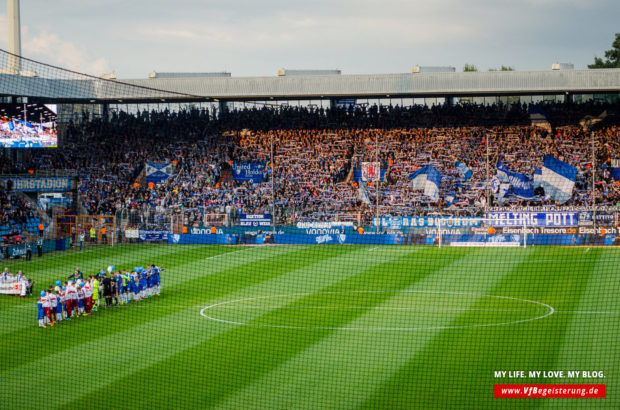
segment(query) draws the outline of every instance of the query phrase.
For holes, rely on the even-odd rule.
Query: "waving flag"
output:
[[[424,190],[424,195],[431,197],[434,200],[438,200],[439,196],[439,190],[442,177],[438,170],[437,170],[429,164],[410,175],[409,178],[412,182],[413,189],[418,190]]]
[[[371,204],[366,188],[366,184],[364,181],[360,181],[358,185],[358,199],[359,199],[365,204],[370,206]]]
[[[455,162],[455,166],[458,170],[463,178],[467,181],[472,177],[473,173],[472,171],[467,165],[460,161]]]
[[[541,186],[542,184],[542,170],[538,168],[535,168],[533,180],[533,188],[535,189]]]
[[[363,162],[361,167],[362,171],[362,181],[370,181],[374,182],[378,181],[381,177],[381,171],[380,162]]]
[[[573,166],[557,159],[550,155],[544,157],[544,163],[542,171],[541,184],[547,196],[556,201],[562,204],[569,200],[572,195],[576,179],[577,169]]]
[[[498,179],[502,182],[510,184],[510,190],[509,192],[520,198],[529,199],[534,198],[533,184],[529,177],[524,174],[513,172],[500,161],[497,162],[497,173]]]
[[[147,163],[145,167],[146,171],[146,177],[147,183],[153,182],[155,184],[160,184],[165,182],[172,174],[172,163]]]

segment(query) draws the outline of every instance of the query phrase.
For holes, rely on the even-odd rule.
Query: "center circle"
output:
[[[234,325],[286,329],[373,331],[411,331],[471,328],[512,325],[544,319],[555,312],[554,307],[541,302],[507,296],[460,292],[412,290],[357,290],[350,291],[316,292],[270,295],[237,299],[212,304],[201,309],[200,315],[212,321]]]

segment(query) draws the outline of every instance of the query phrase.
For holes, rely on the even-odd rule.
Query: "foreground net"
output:
[[[87,245],[26,260],[6,261],[7,270],[33,280],[32,296],[0,295],[0,317],[4,354],[0,366],[0,401],[4,408],[83,407],[85,403],[99,408],[340,408],[531,407],[544,403],[533,399],[497,399],[495,385],[565,385],[586,397],[594,396],[590,384],[606,391],[606,398],[566,398],[545,401],[544,405],[554,407],[618,407],[620,306],[618,272],[620,257],[617,247],[595,245],[595,236],[582,235],[582,246],[539,245],[531,234],[528,247],[454,246],[447,235],[441,248],[437,237],[426,246],[406,236],[361,234],[342,229],[344,233],[316,235],[246,235],[243,241],[235,235],[171,235],[168,243],[124,243],[113,246]],[[41,291],[60,295],[54,288],[58,279],[66,289],[74,289],[69,279],[92,290],[91,274],[98,279],[99,293],[61,308],[51,308],[52,327],[44,299],[38,321],[37,301]],[[4,274],[3,285],[21,283]],[[109,277],[120,286],[108,288]],[[218,244],[180,243],[222,241]],[[493,243],[478,236],[475,242]],[[487,236],[502,235],[500,228]],[[78,269],[83,279],[71,275]]]
[[[191,101],[202,98],[192,94],[176,92],[132,84],[114,79],[103,78],[55,66],[16,55],[0,49],[0,95],[26,97],[49,102],[74,101],[90,102],[110,100],[121,101],[136,101],[160,99]]]

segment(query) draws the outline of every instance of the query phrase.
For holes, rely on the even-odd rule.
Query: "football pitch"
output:
[[[424,246],[375,246],[319,245],[291,246],[123,245],[52,254],[29,262],[6,262],[14,273],[20,268],[35,281],[35,293],[72,273],[77,266],[87,275],[113,264],[117,270],[156,264],[164,267],[161,296],[107,309],[42,329],[37,324],[36,299],[0,295],[0,408],[314,408],[500,408],[593,407],[620,408],[620,249],[589,247],[469,248],[440,248]],[[494,399],[494,384],[535,384],[606,384],[606,399]],[[529,371],[547,372],[550,377],[529,378]],[[509,378],[509,372],[523,371],[526,378]],[[580,371],[569,378],[568,371]]]

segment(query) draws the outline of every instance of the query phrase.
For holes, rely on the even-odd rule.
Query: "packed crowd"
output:
[[[77,173],[82,203],[89,214],[112,214],[124,210],[140,216],[136,224],[155,221],[162,213],[181,212],[197,225],[208,214],[273,213],[279,224],[332,219],[336,215],[361,215],[365,222],[378,211],[382,214],[404,215],[431,213],[448,208],[454,213],[478,214],[487,203],[486,185],[495,174],[498,160],[513,171],[530,175],[541,166],[544,154],[550,154],[577,167],[578,173],[574,195],[567,205],[617,205],[620,201],[619,187],[609,176],[610,161],[620,150],[620,128],[610,125],[592,134],[574,125],[584,114],[598,115],[604,109],[615,113],[620,105],[588,104],[542,104],[554,126],[553,131],[528,126],[527,106],[475,106],[352,107],[337,109],[285,107],[278,110],[267,108],[221,112],[217,118],[207,110],[141,113],[136,115],[114,113],[109,121],[96,120],[70,125],[66,145],[53,152],[36,153],[21,164],[6,162],[1,165],[5,171],[52,169],[63,168]],[[438,169],[443,177],[438,201],[432,201],[420,191],[414,191],[408,178],[412,172],[429,163]],[[236,181],[231,171],[233,163],[266,162],[263,179],[259,184]],[[173,163],[174,175],[163,184],[149,187],[144,178],[145,162]],[[357,172],[364,161],[379,161],[386,175],[378,186],[360,184]],[[531,201],[508,197],[505,204],[554,205],[543,194]],[[472,179],[464,180],[454,165],[459,160],[473,171]],[[595,138],[595,166],[592,166],[592,138]],[[592,172],[597,185],[592,190]]]
[[[0,117],[0,147],[7,148],[31,148],[52,147],[57,145],[57,135],[56,130],[46,127],[41,124],[32,124],[27,122],[10,120],[4,117]]]
[[[85,280],[78,267],[65,283],[57,279],[55,286],[51,286],[46,290],[41,290],[37,303],[38,321],[40,327],[44,328],[48,324],[52,326],[57,322],[85,315],[90,315],[98,310],[103,298],[106,308],[118,305],[135,302],[155,296],[159,296],[161,292],[160,274],[165,268],[151,265],[145,269],[141,267],[136,267],[130,272],[124,269],[120,272],[115,271],[114,265],[107,268],[107,272],[102,270],[97,274],[91,275]]]

